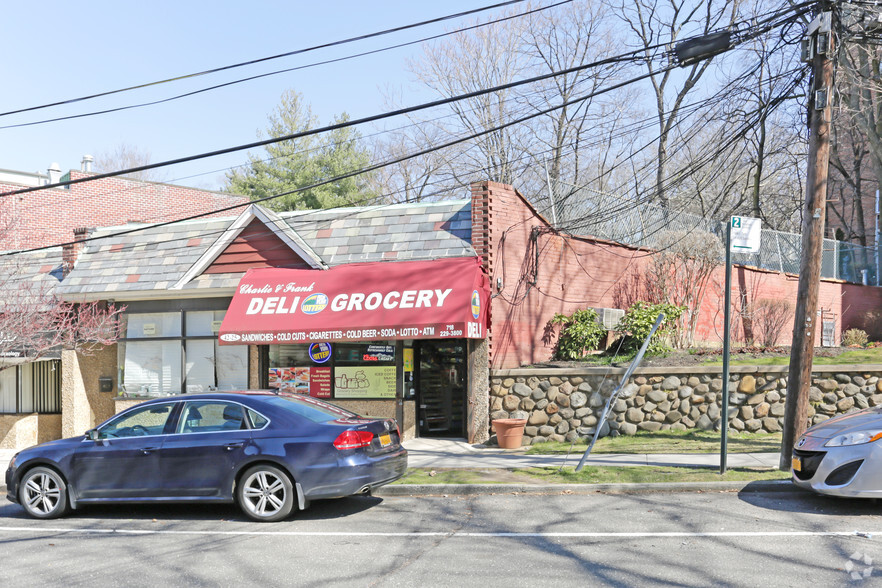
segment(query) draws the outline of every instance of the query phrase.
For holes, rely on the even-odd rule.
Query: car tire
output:
[[[294,508],[294,489],[293,484],[289,476],[279,468],[269,465],[258,465],[247,470],[241,477],[236,490],[237,503],[246,516],[256,521],[265,522],[273,522],[282,520],[289,516]]]
[[[24,474],[19,486],[19,501],[29,516],[40,519],[51,519],[60,517],[66,514],[69,509],[67,487],[63,477],[57,471],[44,467],[35,467]]]

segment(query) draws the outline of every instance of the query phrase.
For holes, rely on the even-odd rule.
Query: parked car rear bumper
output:
[[[363,453],[357,453],[341,458],[345,465],[335,470],[337,474],[334,479],[306,480],[300,481],[304,490],[305,497],[311,499],[336,498],[369,492],[376,488],[395,481],[403,476],[407,469],[407,452],[403,447],[395,452],[378,457],[371,457]]]

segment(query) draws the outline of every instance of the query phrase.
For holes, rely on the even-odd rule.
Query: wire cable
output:
[[[161,104],[254,80],[349,60],[380,53],[441,38],[500,23],[509,20],[529,15],[572,2],[574,0],[562,0],[559,2],[513,15],[435,35],[374,50],[274,71],[238,79],[161,99],[101,110],[34,121],[0,126],[0,130],[33,126],[106,114]]]
[[[507,0],[507,1],[483,7],[397,27],[336,41],[330,42],[266,57],[218,67],[198,72],[176,76],[169,78],[75,98],[67,99],[47,104],[19,109],[0,113],[0,117],[5,116],[79,102],[182,80],[194,78],[287,57],[377,37],[423,26],[437,23],[519,3],[525,0]]]

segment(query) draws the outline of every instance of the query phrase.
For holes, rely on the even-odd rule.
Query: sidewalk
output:
[[[418,438],[407,441],[403,444],[409,453],[408,466],[414,468],[439,469],[514,469],[537,467],[577,466],[585,449],[577,447],[571,455],[526,455],[526,448],[504,449],[472,445],[461,439],[436,439]],[[672,466],[720,468],[720,454],[594,454],[585,465],[600,466]],[[402,484],[382,487],[379,493],[383,495],[406,494],[449,494],[509,491],[521,492],[541,490],[545,487],[517,485],[438,485],[418,486]],[[664,484],[622,485],[555,485],[552,490],[573,492],[578,490],[596,492],[657,488],[661,490],[693,490],[697,489],[736,490],[743,488],[744,483],[709,482],[672,485]],[[727,468],[756,467],[777,468],[780,455],[776,453],[751,453],[747,454],[728,454]],[[15,451],[0,449],[0,491],[5,492],[5,472]],[[790,481],[761,483],[764,488],[791,487]]]
[[[16,452],[16,450],[4,449],[0,449],[0,488],[5,488],[5,473],[10,461],[12,457]]]
[[[582,457],[585,447],[576,447],[571,455],[526,455],[526,448],[514,449],[503,449],[472,445],[461,439],[438,439],[419,438],[405,441],[403,445],[409,452],[408,466],[416,468],[489,468],[512,469],[535,467],[558,467],[562,465],[576,466]],[[720,453],[707,454],[592,454],[585,465],[630,466],[720,467]],[[727,467],[759,467],[778,468],[779,453],[749,453],[745,454],[728,454]]]

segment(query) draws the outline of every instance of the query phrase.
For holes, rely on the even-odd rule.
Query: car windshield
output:
[[[318,423],[345,418],[358,418],[358,415],[342,408],[308,397],[301,397],[283,396],[272,396],[267,399],[269,403],[282,409],[291,412]]]

